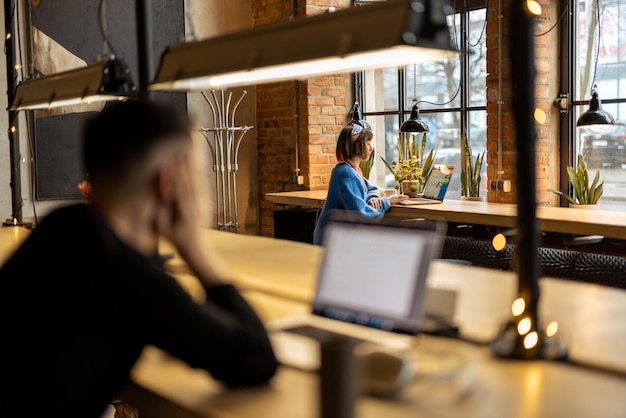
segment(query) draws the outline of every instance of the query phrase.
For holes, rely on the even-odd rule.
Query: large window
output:
[[[572,166],[574,157],[580,152],[585,158],[593,176],[598,168],[604,183],[604,193],[599,203],[603,207],[618,206],[626,206],[626,2],[622,0],[574,0],[570,2],[574,9],[572,15],[571,56],[575,58],[570,62],[573,79],[571,83],[573,112],[569,112],[570,132],[574,132],[570,145],[573,152],[563,163]],[[603,109],[612,114],[616,121],[615,127],[597,128],[572,128],[580,115],[589,108],[588,103],[594,83],[596,84]]]
[[[426,120],[431,131],[427,134],[428,147],[436,149],[436,163],[455,165],[457,169],[452,179],[447,197],[457,199],[460,195],[461,139],[463,134],[467,133],[474,153],[482,152],[486,147],[486,44],[485,40],[486,20],[485,1],[463,1],[465,8],[457,8],[457,13],[448,17],[451,34],[458,48],[469,52],[433,62],[421,62],[398,69],[397,67],[368,71],[355,75],[355,96],[362,106],[364,115],[374,128],[376,153],[390,162],[398,158],[398,133],[400,125],[408,118],[414,98],[418,101],[421,119]],[[380,186],[393,187],[393,177],[377,157],[377,161],[369,178]],[[483,164],[483,175],[487,167]],[[486,183],[486,174],[482,181]]]

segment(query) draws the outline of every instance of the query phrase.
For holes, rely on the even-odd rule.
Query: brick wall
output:
[[[514,123],[510,108],[511,86],[508,43],[509,39],[510,19],[509,10],[510,0],[502,1],[502,10],[500,15],[499,0],[488,0],[487,26],[487,144],[488,180],[498,179],[498,174],[505,180],[512,180],[513,191],[509,193],[488,191],[488,200],[493,202],[514,203],[516,199],[515,186],[516,161]],[[558,65],[557,30],[547,35],[535,37],[536,78],[535,91],[537,107],[546,113],[546,123],[537,126],[536,158],[537,174],[537,203],[543,205],[556,202],[554,195],[546,190],[558,187],[558,171],[559,163],[558,112],[551,103],[558,94],[558,71],[553,71]],[[537,20],[536,34],[543,33],[551,27],[558,16],[558,0],[539,0],[543,13]],[[498,173],[498,156],[501,152],[501,169]],[[502,17],[502,38],[499,32],[500,17]],[[500,70],[502,75],[501,85],[499,78]],[[499,115],[499,105],[503,109]]]
[[[350,93],[347,83],[349,77],[339,75],[313,78],[305,81],[269,84],[257,86],[257,130],[259,162],[260,235],[273,236],[273,212],[279,207],[263,199],[267,192],[326,189],[335,160],[334,156],[336,136],[346,120]],[[488,180],[500,178],[513,181],[513,192],[488,192],[488,201],[510,203],[515,202],[515,169],[516,161],[513,119],[509,106],[511,93],[508,51],[509,17],[508,13],[510,0],[502,0],[502,61],[499,55],[499,0],[488,0],[487,20],[487,144]],[[537,182],[537,200],[539,204],[554,204],[557,198],[546,189],[558,187],[558,169],[559,165],[558,114],[552,103],[558,92],[558,72],[553,70],[558,65],[557,30],[548,35],[536,37],[536,103],[546,114],[546,123],[538,127],[536,148]],[[254,26],[291,19],[292,0],[252,0]],[[323,13],[332,5],[338,8],[349,4],[349,0],[297,0],[297,16]],[[537,32],[541,33],[550,28],[558,17],[558,0],[540,0],[543,10],[542,16],[538,18]],[[303,176],[304,184],[298,185],[294,180],[298,174]],[[501,172],[497,172],[500,152]],[[498,84],[501,65],[502,85]],[[499,105],[503,110],[499,116]]]
[[[257,86],[257,133],[259,168],[259,234],[273,237],[273,212],[279,207],[263,198],[267,192],[326,189],[329,181],[331,171],[335,163],[335,148],[336,138],[341,128],[346,122],[346,94],[348,94],[345,75],[312,78],[304,81],[277,83]],[[292,18],[292,0],[252,0],[254,25],[258,26]],[[338,8],[347,5],[349,0],[299,0],[296,4],[296,16],[311,15],[326,12],[331,4]],[[303,185],[298,185],[296,181],[298,175],[303,176]]]

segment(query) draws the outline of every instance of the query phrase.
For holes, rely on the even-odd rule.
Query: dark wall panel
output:
[[[75,186],[84,179],[84,171],[81,166],[80,159],[79,139],[81,122],[85,115],[81,113],[36,118],[34,125],[35,159],[35,170],[37,199],[78,198],[80,194]],[[33,26],[89,64],[95,62],[103,51],[103,38],[99,26],[98,11],[100,0],[41,0],[39,7],[31,7],[31,17]],[[135,2],[124,0],[106,0],[106,21],[110,35],[109,40],[118,57],[124,59],[130,67],[133,80],[138,83],[138,60],[136,35]],[[184,4],[182,0],[152,0],[153,11],[155,68],[157,68],[162,53],[168,46],[179,42],[184,34]],[[158,93],[156,100],[165,102],[182,110],[186,109],[186,99],[183,93]],[[33,45],[33,54],[38,54],[37,45]],[[55,57],[44,57],[53,61]]]

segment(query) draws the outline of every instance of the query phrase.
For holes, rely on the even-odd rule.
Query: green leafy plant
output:
[[[372,151],[368,160],[362,161],[361,161],[359,165],[363,174],[364,177],[369,180],[370,173],[374,163],[375,159],[375,149],[372,149]]]
[[[395,187],[399,188],[403,180],[419,180],[419,192],[421,192],[429,176],[432,171],[436,150],[432,149],[426,154],[427,137],[425,133],[419,145],[415,135],[411,135],[411,138],[405,145],[404,141],[399,141],[398,148],[400,158],[389,163],[381,156],[380,157],[389,171],[393,174],[396,182]],[[410,158],[408,159],[403,159],[406,150]]]
[[[559,195],[572,204],[579,204],[581,205],[596,204],[602,195],[603,193],[603,182],[599,182],[600,176],[600,171],[597,170],[593,180],[590,185],[590,179],[587,166],[582,155],[580,153],[577,158],[577,165],[575,170],[573,167],[567,167],[567,171],[570,184],[572,185],[574,197],[557,190],[550,190]]]
[[[470,142],[466,135],[464,138],[465,161],[465,165],[460,174],[461,179],[462,195],[468,197],[480,197],[481,171],[484,159],[485,151],[480,154],[476,155],[475,160],[472,152]]]

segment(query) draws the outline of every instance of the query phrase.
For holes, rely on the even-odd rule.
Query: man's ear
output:
[[[160,201],[164,203],[168,204],[174,201],[176,197],[176,183],[177,165],[172,161],[168,161],[161,164],[156,174],[157,192]]]

